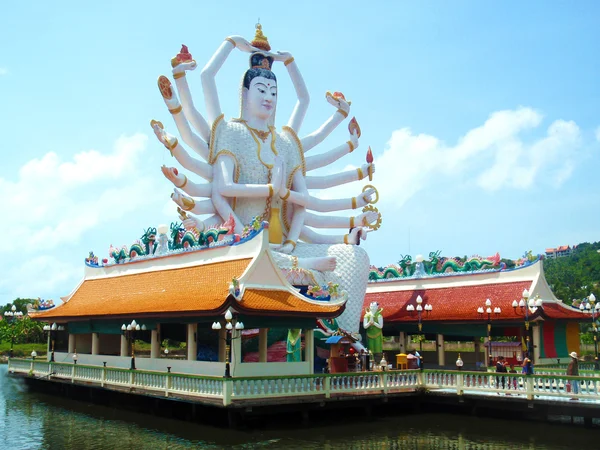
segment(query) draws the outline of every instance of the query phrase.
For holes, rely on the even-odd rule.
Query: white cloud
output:
[[[6,233],[0,244],[0,303],[11,301],[17,297],[39,297],[56,299],[69,293],[83,276],[84,268],[83,259],[92,248],[102,258],[110,244],[131,244],[140,236],[142,228],[149,226],[147,221],[157,220],[161,222],[176,218],[174,205],[169,212],[164,206],[169,194],[169,182],[164,179],[158,169],[160,153],[146,153],[147,136],[140,134],[118,138],[111,151],[86,150],[66,159],[53,152],[49,152],[24,164],[13,179],[0,177],[0,224]]]
[[[414,134],[407,127],[393,132],[382,155],[376,156],[377,184],[383,200],[388,201],[400,206],[416,193],[428,185],[452,182],[473,182],[483,189],[491,191],[510,188],[515,189],[526,189],[541,181],[557,186],[569,178],[575,166],[577,153],[581,146],[580,130],[574,122],[557,120],[548,127],[545,136],[532,140],[527,139],[527,134],[539,127],[542,121],[542,115],[530,108],[494,112],[484,124],[467,132],[454,146],[449,146],[436,137],[425,134]]]
[[[128,137],[122,137],[117,140],[112,153],[104,154],[94,150],[86,151],[76,154],[71,161],[62,162],[54,151],[28,162],[19,170],[17,181],[10,181],[0,177],[0,196],[2,200],[3,222],[7,227],[18,224],[11,238],[0,241],[0,254],[18,250],[31,251],[49,250],[73,240],[77,241],[83,233],[111,220],[115,220],[132,210],[132,202],[137,209],[145,206],[149,200],[146,194],[152,184],[136,170],[146,146],[147,136],[139,134]]]
[[[8,73],[8,69],[4,68],[5,67],[0,67],[0,76],[5,75],[9,74]]]

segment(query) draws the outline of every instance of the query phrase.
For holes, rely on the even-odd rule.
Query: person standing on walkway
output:
[[[496,364],[496,372],[499,373],[507,373],[507,370],[504,359],[505,359],[504,356],[498,356],[498,358]],[[505,376],[497,376],[496,379],[496,386],[499,390],[500,388],[500,384],[502,385],[502,389],[505,389],[505,382],[506,384]]]
[[[578,360],[578,356],[576,352],[571,352],[570,354],[571,360],[568,366],[567,371],[567,376],[579,376]],[[575,395],[579,393],[579,380],[569,380],[571,387],[571,391]],[[570,399],[573,400],[580,400],[576,396]]]

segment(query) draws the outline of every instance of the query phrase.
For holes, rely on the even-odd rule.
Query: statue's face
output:
[[[373,313],[377,312],[379,306],[377,302],[372,302],[370,305],[370,309]]]
[[[276,81],[262,77],[255,77],[251,82],[247,93],[246,104],[247,110],[249,114],[263,120],[269,119],[275,110],[277,99],[277,88]]]

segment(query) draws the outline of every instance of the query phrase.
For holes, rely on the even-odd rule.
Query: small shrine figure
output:
[[[382,310],[377,302],[372,302],[366,311],[363,320],[363,327],[365,328],[367,336],[367,346],[370,352],[374,354],[379,354],[383,352],[383,337],[382,333],[383,323]]]
[[[288,332],[287,343],[286,347],[287,355],[287,362],[302,362],[301,343],[301,329],[289,329]]]

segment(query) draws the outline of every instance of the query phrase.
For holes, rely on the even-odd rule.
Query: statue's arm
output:
[[[337,186],[355,181],[361,180],[367,176],[368,176],[369,166],[371,167],[371,173],[375,173],[375,166],[372,164],[365,164],[359,168],[335,174],[320,176],[307,176],[306,181],[307,187],[311,189],[322,189]]]
[[[166,105],[172,115],[178,130],[184,141],[188,145],[205,160],[208,160],[209,150],[206,142],[192,132],[187,119],[183,112],[183,108],[173,90],[169,80],[162,75],[159,79],[159,89]]]
[[[288,122],[288,126],[298,133],[302,125],[310,102],[310,96],[304,80],[294,59],[291,54],[287,53],[279,52],[279,58],[283,60],[284,64],[287,68],[291,80],[297,95],[298,99]]]
[[[374,324],[373,325],[378,328],[381,329],[383,328],[383,319],[380,313],[377,317],[377,321],[372,323]]]
[[[343,144],[325,153],[317,155],[306,157],[305,160],[306,171],[314,170],[325,166],[331,164],[347,154],[352,152],[359,146],[358,138],[355,132],[350,135],[350,140]]]
[[[289,253],[294,250],[297,242],[300,237],[306,213],[306,209],[296,204],[293,208],[293,212],[289,230],[286,241],[282,245],[279,250],[285,253]],[[306,185],[304,181],[304,177],[301,171],[296,171],[292,183],[292,187],[296,190],[302,192],[307,192]]]
[[[301,139],[302,148],[307,152],[323,141],[346,117],[348,113],[340,109],[338,109],[324,124],[315,131]]]
[[[229,197],[244,197],[253,198],[268,197],[277,194],[281,183],[281,173],[276,181],[275,176],[272,184],[265,185],[259,184],[245,184],[235,183],[234,179],[235,167],[235,162],[228,154],[222,154],[217,158],[215,170],[219,170],[219,176],[216,180],[217,184],[215,187],[222,196]]]
[[[183,167],[192,172],[209,181],[213,179],[213,167],[205,162],[192,158],[189,154],[179,143],[176,137],[164,131],[157,122],[153,122],[152,126],[155,134],[158,139],[170,152]]]
[[[211,214],[215,214],[216,211],[213,205],[212,200],[208,200],[198,201],[199,202],[193,201],[194,205],[192,208],[186,208],[185,210],[193,213],[197,215]],[[173,201],[181,207],[181,202],[176,201],[172,194]]]
[[[226,38],[201,72],[201,77],[208,121],[211,124],[222,114],[215,79],[216,75],[233,49],[237,47],[242,51],[248,52],[259,51],[250,45],[247,40],[239,36],[231,36]]]
[[[210,138],[210,127],[205,119],[195,107],[186,77],[186,70],[194,70],[196,67],[196,62],[191,63],[184,63],[180,64],[173,69],[173,73],[178,93],[179,93],[184,114],[187,119],[200,135],[204,142],[208,142]],[[191,146],[187,141],[185,136],[182,134],[183,140]]]
[[[198,184],[188,180],[187,176],[178,172],[174,168],[170,168],[163,165],[161,168],[162,172],[168,180],[172,182],[174,186],[180,189],[190,196],[193,197],[201,197],[210,198],[212,193],[212,183]]]
[[[365,329],[369,328],[371,324],[368,315],[367,317],[366,313],[363,319],[363,326]]]
[[[308,226],[319,228],[353,228],[356,226],[365,226],[369,223],[376,221],[378,217],[378,213],[368,211],[355,216],[350,217],[338,216],[320,215],[307,212],[304,219],[304,223]]]
[[[241,234],[243,231],[243,224],[231,207],[230,203],[228,201],[217,188],[212,190],[212,199],[214,207],[222,219],[222,222],[226,221],[230,216],[233,217],[235,224],[234,229],[236,233]],[[217,186],[223,185],[223,173],[217,169],[213,182]]]
[[[361,208],[371,202],[375,191],[373,188],[369,188],[356,197],[341,199],[321,199],[310,195],[306,193],[301,193],[294,191],[288,192],[287,195],[288,201],[305,207],[310,210],[322,212],[327,212]]]

